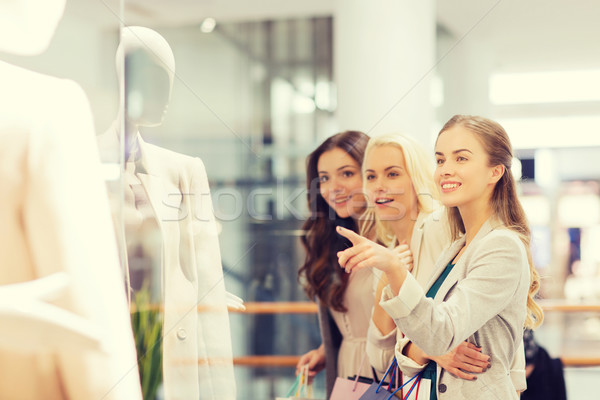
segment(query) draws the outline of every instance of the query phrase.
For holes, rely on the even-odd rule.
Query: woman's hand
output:
[[[489,355],[482,354],[480,348],[471,343],[463,342],[450,352],[442,356],[429,358],[437,363],[441,368],[462,379],[469,380],[475,380],[478,378],[472,373],[484,373],[490,366],[490,359]]]
[[[325,366],[326,360],[324,346],[323,344],[318,348],[310,351],[306,353],[301,357],[296,366],[296,375],[300,374],[301,367],[308,364],[309,370],[309,384],[312,383],[312,380],[316,374],[322,370]]]
[[[361,236],[350,230],[341,227],[337,227],[337,232],[351,241],[352,247],[337,253],[339,264],[347,273],[364,268],[376,268],[382,270],[387,275],[393,294],[397,295],[408,273],[408,267],[412,262],[412,254],[409,248],[406,244],[401,245],[392,250],[380,245]]]
[[[386,274],[375,274],[375,276],[380,275],[377,287],[376,289],[375,300],[372,313],[372,318],[373,322],[382,335],[385,336],[395,329],[396,329],[396,325],[393,320],[381,306],[380,304],[383,289],[389,284]]]
[[[393,251],[401,258],[409,272],[412,272],[414,266],[413,263],[412,252],[409,247],[405,240],[404,242],[399,243],[399,245],[394,248]],[[406,252],[408,248],[409,252]]]
[[[412,269],[412,253],[407,245],[403,244],[393,249],[389,249],[361,236],[350,230],[342,227],[338,227],[337,232],[352,242],[353,246],[343,251],[337,253],[339,264],[347,273],[365,268],[377,268],[387,274],[392,271]]]

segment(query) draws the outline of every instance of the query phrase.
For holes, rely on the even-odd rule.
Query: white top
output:
[[[426,285],[434,270],[436,260],[443,250],[451,244],[451,235],[444,207],[430,214],[420,213],[416,220],[411,239],[410,247],[413,253],[413,267],[412,274],[422,287]],[[374,367],[378,374],[384,374],[394,356],[396,343],[403,336],[399,330],[395,329],[383,336],[371,318],[369,326],[367,350],[370,363]],[[375,281],[375,288],[378,282]]]
[[[338,376],[345,378],[357,374],[366,349],[367,332],[374,302],[373,289],[373,271],[369,269],[363,269],[350,273],[349,282],[344,297],[344,304],[348,311],[340,312],[330,308],[330,312],[343,338],[341,344],[338,355]],[[369,365],[365,362],[359,374],[368,377],[372,375]]]

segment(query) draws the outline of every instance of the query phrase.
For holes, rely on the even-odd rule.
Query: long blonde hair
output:
[[[406,166],[407,173],[410,178],[417,197],[417,203],[419,212],[430,213],[439,206],[439,192],[433,180],[433,160],[418,142],[409,136],[400,134],[386,134],[370,138],[368,143],[365,152],[362,170],[363,174],[363,185],[367,182],[364,178],[366,161],[374,148],[385,146],[392,146],[401,150],[403,154]],[[365,221],[361,228],[361,234],[364,235],[372,230],[374,225],[378,241],[387,246],[391,246],[395,245],[396,238],[388,223],[379,219],[376,214],[373,206],[370,204],[362,218]]]
[[[540,287],[539,275],[533,264],[530,248],[531,235],[526,216],[523,208],[517,195],[516,184],[511,171],[511,167],[513,156],[511,142],[506,132],[498,123],[482,117],[463,115],[455,115],[445,124],[438,135],[455,126],[462,126],[475,134],[482,144],[489,157],[488,166],[503,165],[506,169],[501,179],[497,182],[491,197],[491,205],[495,216],[501,220],[507,228],[516,232],[524,244],[526,249],[530,272],[530,282],[527,303],[527,316],[524,327],[531,328],[537,328],[543,321],[543,311],[534,299]],[[457,207],[449,207],[448,214],[453,240],[457,239],[460,235],[465,233],[465,227]]]

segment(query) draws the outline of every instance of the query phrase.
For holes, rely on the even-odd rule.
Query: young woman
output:
[[[396,347],[397,357],[408,356],[416,362],[413,372],[432,364],[435,398],[515,399],[517,395],[510,375],[510,366],[522,342],[523,326],[533,327],[542,322],[543,314],[533,298],[539,287],[538,275],[532,265],[529,247],[530,235],[523,209],[517,197],[515,183],[511,173],[512,149],[508,136],[500,125],[486,118],[456,115],[443,126],[436,143],[437,168],[434,175],[436,184],[441,191],[441,201],[446,206],[454,243],[439,257],[426,293],[408,271],[406,263],[397,257],[389,257],[389,250],[342,228],[337,231],[352,241],[353,247],[338,253],[339,264],[348,272],[354,273],[370,266],[385,271],[389,284],[383,291],[381,305],[408,339]],[[473,380],[462,380],[428,361],[426,354],[439,355],[446,353],[465,340],[481,348],[483,353],[492,356],[488,371]]]
[[[310,298],[316,298],[319,304],[319,319],[323,343],[320,347],[302,355],[297,368],[308,363],[312,377],[326,367],[327,398],[330,394],[337,376],[345,377],[357,374],[371,376],[370,369],[367,364],[359,371],[360,363],[365,351],[366,336],[374,300],[372,272],[368,270],[345,274],[338,264],[336,253],[352,245],[336,233],[336,227],[342,226],[353,232],[359,231],[359,217],[365,209],[365,201],[362,192],[361,166],[368,136],[361,132],[349,131],[331,136],[307,157],[307,174],[308,202],[311,215],[303,227],[306,232],[302,242],[306,250],[306,261],[299,271],[299,278]]]
[[[369,205],[364,229],[371,229],[371,220],[375,222],[378,241],[400,253],[408,249],[413,261],[409,263],[410,272],[424,288],[432,274],[435,262],[441,253],[451,242],[449,225],[439,202],[439,193],[433,180],[432,161],[423,148],[414,140],[408,136],[397,134],[388,134],[372,138],[367,146],[363,163],[363,184]],[[393,359],[396,341],[402,339],[402,333],[396,329],[395,323],[379,304],[382,289],[388,284],[384,274],[379,273],[380,278],[376,292],[374,309],[368,332],[366,348],[370,363],[378,373],[383,374]],[[464,379],[475,379],[472,373],[483,372],[488,364],[489,356],[482,354],[479,348],[467,342],[463,342],[452,351],[443,356],[433,358],[442,368]],[[406,360],[398,359],[401,367]]]

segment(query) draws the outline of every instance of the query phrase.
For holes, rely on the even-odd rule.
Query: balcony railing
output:
[[[312,302],[250,302],[245,304],[246,310],[242,311],[238,310],[229,310],[233,313],[252,314],[313,314],[317,313],[317,305]],[[239,366],[256,367],[294,367],[299,360],[300,356],[278,355],[267,355],[253,356],[248,356],[234,357],[234,364]],[[544,300],[539,302],[545,313],[546,312],[579,313],[584,312],[596,312],[600,313],[600,303],[573,303],[557,300]],[[572,357],[564,354],[561,358],[564,365],[568,367],[600,366],[600,357]]]

